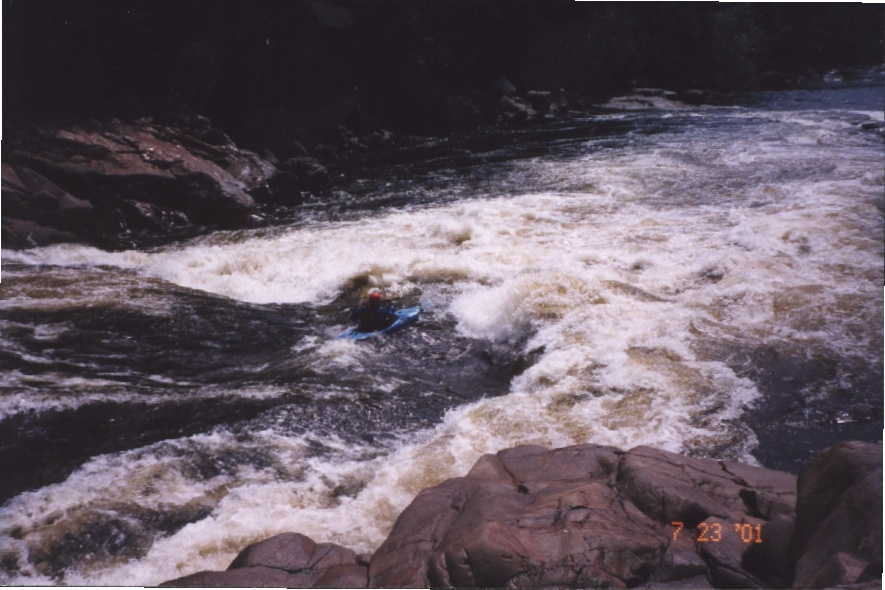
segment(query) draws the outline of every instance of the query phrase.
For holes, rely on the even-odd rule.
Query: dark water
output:
[[[363,170],[352,183],[331,195],[276,213],[280,226],[220,233],[148,250],[113,253],[72,245],[3,253],[0,452],[8,476],[0,485],[0,580],[5,583],[150,584],[202,569],[221,569],[247,543],[288,529],[369,552],[382,540],[397,514],[420,489],[465,472],[481,454],[523,442],[558,446],[586,441],[628,447],[646,443],[695,455],[735,458],[795,472],[810,453],[844,438],[879,440],[882,428],[883,142],[870,123],[883,120],[881,72],[831,88],[750,95],[734,107],[668,108],[610,112],[528,129],[430,143]],[[419,324],[388,338],[356,343],[334,338],[346,325],[347,310],[371,287],[381,287],[402,306],[425,305]]]

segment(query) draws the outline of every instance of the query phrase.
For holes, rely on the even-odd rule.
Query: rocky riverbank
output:
[[[516,447],[480,458],[467,475],[422,491],[397,519],[387,540],[370,557],[330,543],[318,543],[296,532],[278,535],[243,549],[225,572],[200,572],[161,584],[167,586],[404,587],[546,587],[767,588],[880,587],[882,567],[882,444],[843,442],[816,455],[798,477],[791,474],[728,461],[691,458],[647,447],[627,450],[588,444],[551,450],[535,446]]]
[[[415,157],[415,152],[429,156],[426,145],[446,143],[438,138],[395,134],[381,127],[359,135],[342,124],[323,142],[308,143],[309,149],[295,137],[276,151],[264,147],[261,155],[238,146],[225,131],[200,114],[180,114],[164,117],[143,117],[131,120],[93,118],[66,124],[46,124],[17,127],[7,134],[2,173],[4,207],[2,245],[7,248],[27,248],[62,242],[79,242],[110,249],[143,247],[220,229],[252,227],[266,223],[269,209],[296,205],[316,192],[326,192],[355,167]],[[539,124],[570,113],[566,95],[532,90],[521,94],[504,77],[489,94],[492,105],[482,112],[473,104],[477,123],[490,130]]]
[[[509,131],[540,129],[553,122],[600,112],[729,103],[736,96],[709,90],[672,91],[645,87],[598,103],[585,96],[538,90],[519,91],[504,77],[484,94],[483,108],[468,101],[460,105],[472,111],[476,127],[470,131],[453,131],[441,137],[399,134],[380,127],[361,134],[342,124],[321,143],[291,137],[284,147],[262,147],[260,153],[244,148],[206,116],[181,113],[158,117],[87,119],[66,123],[15,125],[6,134],[2,170],[2,247],[18,249],[61,243],[83,243],[111,250],[149,247],[218,230],[255,227],[276,223],[277,212],[291,210],[318,194],[328,196],[337,184],[346,183],[360,168],[469,154],[472,146],[506,142]],[[864,124],[861,131],[881,133],[882,125]]]

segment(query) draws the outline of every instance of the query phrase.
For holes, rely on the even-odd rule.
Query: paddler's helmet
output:
[[[380,291],[376,290],[372,291],[369,295],[369,300],[373,302],[380,302],[382,295]]]

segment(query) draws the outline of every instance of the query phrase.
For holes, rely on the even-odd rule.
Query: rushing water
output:
[[[290,212],[290,223],[258,230],[223,232],[151,250],[112,253],[74,244],[3,253],[0,429],[6,474],[0,511],[0,583],[151,584],[203,569],[223,569],[242,546],[282,531],[296,531],[369,553],[383,540],[396,516],[420,489],[466,472],[479,455],[524,442],[557,446],[589,441],[629,448],[643,443],[696,455],[732,458],[795,470],[811,451],[844,438],[879,439],[882,425],[883,141],[859,125],[883,119],[881,77],[837,88],[752,95],[743,106],[651,109],[613,112],[526,131],[475,139],[426,159],[370,170],[344,190]],[[346,325],[346,310],[371,286],[381,287],[405,306],[421,302],[428,310],[416,326],[392,336],[358,343],[334,338]]]

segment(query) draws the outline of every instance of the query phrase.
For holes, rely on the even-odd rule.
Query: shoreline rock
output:
[[[882,566],[882,443],[843,442],[819,454],[799,476],[734,462],[692,458],[644,446],[625,451],[592,443],[551,450],[536,446],[521,446],[481,457],[466,476],[452,479],[422,491],[398,517],[388,537],[368,560],[336,544],[316,543],[301,534],[285,533],[246,547],[225,572],[201,572],[166,582],[162,586],[410,587],[642,587],[655,588],[772,587],[880,587]]]
[[[205,230],[249,225],[256,202],[252,195],[262,189],[276,172],[274,166],[250,151],[237,148],[226,134],[211,126],[206,118],[196,116],[179,123],[163,123],[147,118],[125,122],[115,119],[55,127],[39,127],[11,138],[3,161],[3,197],[14,204],[4,217],[3,247],[30,247],[71,239],[53,232],[66,232],[81,242],[108,247],[130,247],[141,235],[170,236],[199,233]]]

